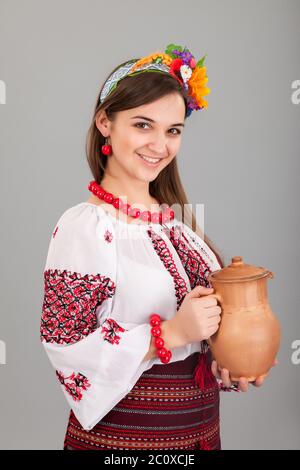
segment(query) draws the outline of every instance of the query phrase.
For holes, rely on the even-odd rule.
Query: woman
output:
[[[94,180],[88,187],[92,194],[89,199],[66,210],[57,222],[50,244],[44,273],[45,287],[41,325],[41,339],[71,409],[64,444],[64,450],[111,449],[167,450],[176,449],[221,449],[219,422],[219,390],[247,391],[248,384],[244,378],[233,384],[227,370],[218,371],[218,365],[212,359],[207,340],[219,327],[221,308],[210,294],[214,292],[207,279],[209,273],[224,266],[221,256],[197,226],[194,214],[187,210],[188,202],[178,172],[177,159],[186,118],[195,110],[207,108],[204,96],[209,93],[203,58],[197,63],[188,49],[170,44],[164,52],[126,62],[115,69],[105,82],[98,97],[87,141],[87,158]],[[261,385],[264,378],[258,378],[254,385]]]

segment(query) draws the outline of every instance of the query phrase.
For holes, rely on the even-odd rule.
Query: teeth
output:
[[[157,158],[159,159],[146,157],[145,156],[138,154],[141,158],[151,163],[156,163],[162,159]]]

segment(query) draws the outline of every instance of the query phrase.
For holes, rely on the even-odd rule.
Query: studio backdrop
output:
[[[127,60],[144,56],[170,43],[186,45],[199,58],[205,54],[210,91],[208,109],[187,120],[178,159],[181,177],[194,210],[199,203],[204,207],[204,230],[230,264],[232,256],[242,256],[246,263],[267,268],[275,274],[268,282],[269,303],[281,325],[282,333],[278,361],[261,387],[250,387],[247,393],[220,393],[222,449],[300,449],[300,361],[299,218],[299,177],[300,65],[299,61],[300,33],[300,0],[275,0],[147,1],[130,0],[111,3],[102,0],[74,1],[0,0],[0,60],[1,242],[0,407],[0,449],[61,449],[69,408],[40,341],[40,322],[43,297],[43,275],[48,247],[56,221],[66,209],[89,198],[88,184],[92,178],[85,156],[85,141],[99,87],[113,68]]]

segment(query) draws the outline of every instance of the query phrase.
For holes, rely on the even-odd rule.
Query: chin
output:
[[[148,178],[146,175],[136,175],[137,179],[139,179],[141,181],[150,183],[151,182],[155,180],[160,172],[159,172],[155,175],[150,176],[149,174]]]

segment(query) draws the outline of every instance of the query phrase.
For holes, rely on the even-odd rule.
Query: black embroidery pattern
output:
[[[55,370],[56,374],[61,384],[65,387],[66,391],[70,394],[74,401],[80,401],[82,398],[82,391],[88,390],[86,389],[92,385],[87,378],[82,374],[78,372],[76,376],[74,372],[69,376],[65,377],[61,371]]]
[[[117,333],[121,332],[125,332],[126,330],[117,323],[114,319],[110,318],[109,318],[103,323],[101,333],[104,333],[104,339],[112,344],[119,344],[119,342],[121,338]]]
[[[98,274],[94,275],[90,274],[83,275],[79,273],[65,270],[49,269],[44,272],[44,296],[40,329],[41,341],[62,344],[73,344],[97,329],[97,323],[96,308],[103,303],[103,301],[113,296],[115,292],[115,283],[109,278]]]

